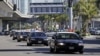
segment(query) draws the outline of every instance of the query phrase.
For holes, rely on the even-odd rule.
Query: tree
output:
[[[32,27],[32,25],[28,23],[26,23],[23,25],[25,29],[31,29]]]
[[[41,22],[41,27],[43,31],[46,31],[47,29],[48,26],[49,28],[49,23],[51,20],[51,19],[50,15],[49,15],[43,14],[45,15],[41,15],[40,14],[39,19]]]
[[[97,16],[98,10],[96,6],[96,2],[95,4],[96,0],[81,0],[75,5],[74,10],[78,11],[77,12],[77,15],[82,16],[83,25],[82,30],[82,31],[86,36],[87,31],[88,32],[87,28],[88,30],[88,25],[91,20],[91,18],[93,18],[96,14]]]
[[[54,20],[59,23],[60,29],[64,28],[65,25],[66,27],[66,23],[68,19],[66,14],[60,14],[56,15],[56,18]]]
[[[19,29],[19,23],[15,22],[16,23],[12,24],[11,29]]]
[[[59,25],[63,25],[66,21],[67,19],[67,15],[65,14],[50,14],[46,15],[40,15],[39,19],[40,17],[40,21],[41,19],[43,24],[41,24],[45,26],[42,27],[47,28],[49,28],[47,29],[52,30],[52,26],[53,22],[59,23]],[[55,19],[52,19],[53,18]],[[45,24],[46,24],[47,25],[45,25]],[[55,28],[55,27],[54,26],[54,28]],[[62,28],[63,28],[63,27],[62,26]]]

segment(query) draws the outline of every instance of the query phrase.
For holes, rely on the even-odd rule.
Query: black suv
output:
[[[27,46],[32,46],[32,44],[43,44],[47,46],[48,44],[48,39],[45,33],[43,32],[31,32],[27,38]]]
[[[55,33],[50,41],[50,52],[57,52],[61,51],[74,52],[79,52],[81,55],[83,52],[83,47],[84,49],[83,40],[82,41],[83,37],[82,39],[78,34],[71,32],[58,32],[56,33]]]

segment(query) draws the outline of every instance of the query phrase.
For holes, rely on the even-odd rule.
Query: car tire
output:
[[[79,53],[82,54],[83,54],[83,50],[80,50]]]
[[[17,39],[17,42],[21,42],[21,40]]]
[[[43,44],[46,46],[48,46],[48,44]]]
[[[31,43],[27,43],[27,46],[32,46],[32,44]]]
[[[55,53],[59,53],[59,51],[55,46],[54,51]]]
[[[12,39],[13,40],[15,40],[14,36]]]
[[[54,53],[54,49],[50,47],[50,53]]]
[[[27,41],[27,46],[32,46],[32,44],[28,38]]]

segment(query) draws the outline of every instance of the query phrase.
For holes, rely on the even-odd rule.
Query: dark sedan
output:
[[[29,32],[20,32],[20,33],[17,37],[17,42],[19,42],[27,39]]]
[[[31,32],[27,38],[27,46],[32,46],[32,44],[43,44],[47,46],[48,44],[48,39],[45,33],[43,32]]]
[[[77,34],[72,32],[57,32],[57,34],[56,32],[50,41],[50,52],[57,52],[61,51],[74,52],[79,52],[81,55],[83,52],[84,47],[82,38]]]

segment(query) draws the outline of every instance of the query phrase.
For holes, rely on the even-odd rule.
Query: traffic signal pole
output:
[[[73,32],[73,10],[72,5],[73,7],[73,0],[68,0],[69,13],[69,31]]]

